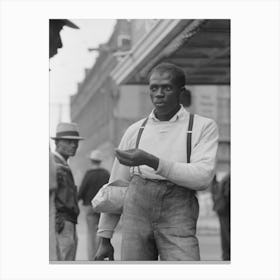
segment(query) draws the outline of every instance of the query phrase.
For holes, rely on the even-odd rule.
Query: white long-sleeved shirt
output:
[[[120,179],[129,181],[133,173],[138,174],[140,168],[141,176],[150,179],[164,179],[193,190],[203,190],[209,185],[214,175],[218,142],[218,129],[216,123],[212,120],[195,114],[193,126],[191,153],[190,163],[187,163],[186,141],[190,113],[182,107],[169,121],[159,121],[155,116],[153,112],[150,115],[141,137],[139,144],[139,148],[159,158],[159,165],[157,171],[145,165],[139,167],[128,167],[120,164],[116,158],[114,162],[109,182]],[[112,237],[113,231],[121,215],[102,213],[99,225],[98,235],[108,238]],[[144,118],[128,127],[119,145],[119,149],[123,150],[135,148],[137,135],[140,127],[144,120]]]

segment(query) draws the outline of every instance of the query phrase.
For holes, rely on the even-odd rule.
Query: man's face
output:
[[[79,140],[67,139],[61,139],[57,141],[56,147],[56,151],[62,155],[63,157],[67,159],[67,158],[75,155],[78,147],[78,144]]]
[[[60,36],[60,32],[63,27],[63,25],[58,23],[52,22],[51,21],[49,28],[49,56],[50,58],[57,54],[57,50],[63,46],[62,41]]]
[[[159,115],[167,115],[177,109],[179,105],[179,98],[181,90],[172,80],[172,75],[168,72],[154,72],[151,76],[149,82],[150,97],[155,108],[155,113]]]

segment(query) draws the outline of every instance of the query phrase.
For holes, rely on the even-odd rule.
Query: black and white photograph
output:
[[[39,0],[1,0],[0,5],[0,265],[0,279],[60,280],[151,280],[238,280],[279,280],[280,238],[280,184],[279,180],[280,152],[280,79],[280,2],[276,0],[172,0]]]
[[[143,19],[89,20],[50,19],[50,59],[56,59],[54,63],[50,62],[50,110],[54,128],[51,138],[54,145],[50,160],[54,170],[50,175],[50,261],[202,261],[230,261],[230,19]],[[71,87],[65,81],[75,73],[76,52],[63,54],[63,41],[69,39],[62,36],[65,29],[72,29],[66,36],[76,38],[83,28],[88,28],[88,33],[79,37],[74,43],[77,50],[78,40],[89,44],[84,48],[85,56],[95,56],[93,63],[84,68],[83,78],[77,84],[71,95],[56,96]],[[107,38],[90,45],[90,36],[103,31],[101,26],[110,27]],[[66,74],[60,77],[56,67]],[[78,67],[83,67],[81,59]]]

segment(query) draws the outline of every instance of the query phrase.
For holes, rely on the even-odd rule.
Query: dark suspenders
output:
[[[136,144],[135,148],[138,148],[141,136],[143,132],[145,126],[148,120],[148,117],[147,117],[142,124],[138,132],[137,138],[136,140]]]
[[[194,114],[190,114],[188,127],[187,134],[187,141],[186,139],[187,147],[187,163],[190,163],[191,151],[191,147],[192,133],[194,118]],[[135,148],[138,148],[141,136],[143,132],[145,126],[148,120],[148,117],[147,117],[142,124],[138,132]],[[139,167],[138,165],[138,170],[141,175],[141,172]],[[133,167],[133,171],[134,173],[134,169]]]
[[[193,123],[194,119],[194,114],[190,114],[188,130],[187,131],[187,163],[190,163],[191,151],[192,134]]]
[[[137,137],[136,142],[135,148],[137,149],[139,145],[140,139],[143,132],[145,126],[148,120],[148,116],[141,125],[139,130],[138,133]],[[137,166],[137,167],[139,174],[143,174],[142,173],[139,166]],[[133,168],[133,174],[134,172],[134,166]]]

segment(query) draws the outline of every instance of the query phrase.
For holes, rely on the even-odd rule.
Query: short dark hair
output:
[[[150,80],[151,75],[156,72],[162,73],[167,72],[171,74],[172,76],[172,81],[178,85],[178,87],[184,87],[186,83],[186,78],[184,70],[180,67],[174,64],[166,62],[164,62],[157,65],[151,70],[149,75],[148,76]]]

